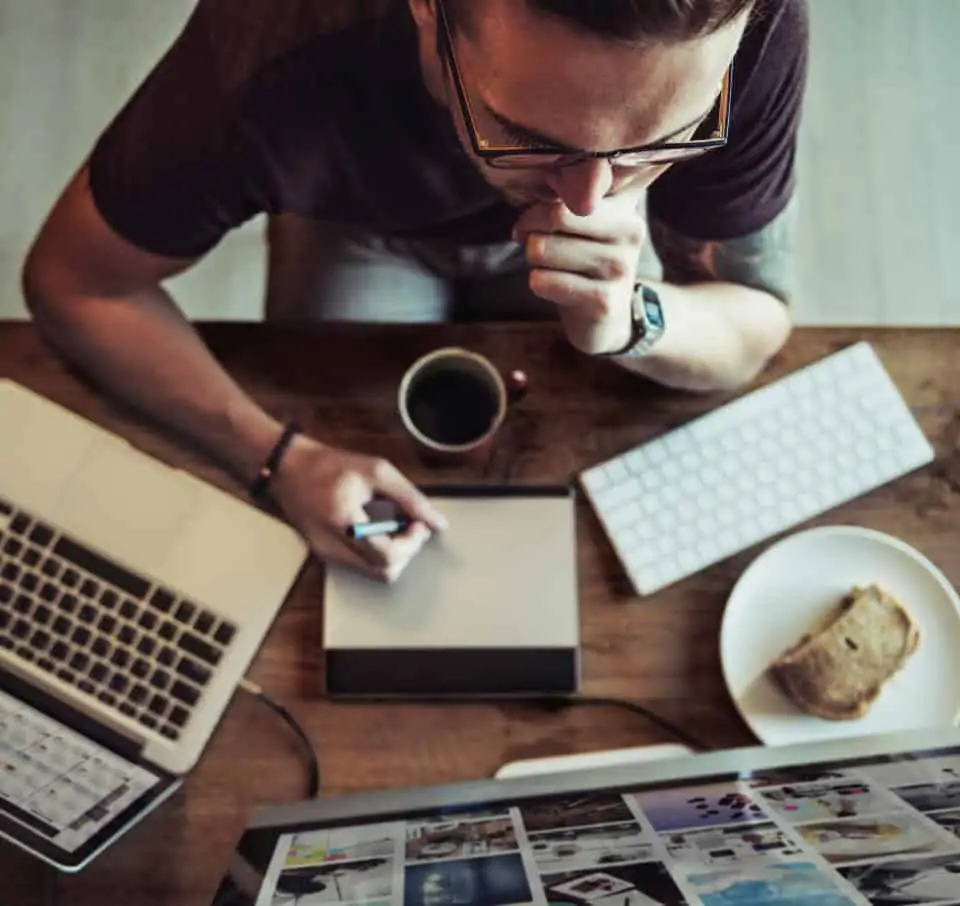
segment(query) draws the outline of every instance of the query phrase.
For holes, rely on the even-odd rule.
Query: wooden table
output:
[[[665,391],[603,362],[590,361],[568,348],[551,325],[340,328],[312,332],[255,325],[201,325],[201,331],[215,353],[253,396],[279,417],[294,417],[322,439],[389,457],[415,481],[438,480],[421,466],[399,431],[394,406],[395,388],[404,369],[420,354],[439,345],[462,344],[487,355],[503,369],[525,368],[530,376],[530,392],[511,415],[497,449],[478,475],[459,469],[442,478],[545,482],[569,481],[580,469],[684,422],[724,401]],[[255,662],[251,677],[294,709],[318,748],[327,792],[456,781],[489,775],[505,760],[668,741],[666,735],[639,717],[615,708],[579,708],[552,715],[525,704],[336,704],[323,700],[321,682],[321,568],[314,562],[304,573]],[[0,849],[0,902],[4,906],[138,904],[207,906],[246,817],[258,805],[295,800],[304,794],[305,772],[298,743],[273,715],[241,693],[230,707],[201,762],[178,795],[78,877],[62,877],[5,846]],[[578,518],[584,693],[637,699],[720,748],[751,744],[754,740],[731,706],[719,670],[717,641],[724,601],[738,575],[757,551],[747,552],[644,600],[633,596],[592,512],[581,502]],[[960,559],[956,555],[960,521],[960,330],[801,329],[760,380],[765,383],[863,337],[873,343],[939,452],[936,464],[829,514],[820,522],[851,522],[896,534],[920,548],[960,585]],[[125,435],[146,451],[239,493],[237,485],[194,453],[88,388],[46,351],[29,325],[0,326],[0,377],[10,377]]]

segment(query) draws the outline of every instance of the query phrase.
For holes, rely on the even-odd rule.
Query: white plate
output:
[[[745,722],[765,745],[776,745],[894,732],[923,727],[954,725],[960,712],[960,600],[946,577],[923,555],[897,539],[875,531],[851,526],[826,526],[799,533],[772,545],[749,566],[736,584],[726,606],[720,637],[721,662],[726,685]],[[823,617],[853,585],[877,584],[899,599],[920,625],[920,646],[902,671],[889,682],[868,714],[860,720],[834,722],[807,715],[795,707],[765,674],[770,664]]]

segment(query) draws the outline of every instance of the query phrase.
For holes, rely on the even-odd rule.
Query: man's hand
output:
[[[303,534],[318,558],[346,563],[381,581],[395,581],[433,533],[446,527],[446,521],[425,496],[389,462],[321,444],[301,435],[296,438],[288,450],[274,479],[273,495],[292,524]],[[376,497],[390,499],[413,521],[403,534],[353,541],[347,537],[346,530],[351,524],[370,521],[364,507]]]
[[[525,210],[515,226],[514,240],[524,244],[530,269],[530,287],[535,294],[558,305],[563,326],[570,342],[586,353],[610,352],[623,347],[629,340],[631,329],[630,304],[636,279],[639,257],[647,235],[645,223],[638,209],[639,201],[634,192],[605,197],[589,216],[576,216],[561,202],[537,203]]]

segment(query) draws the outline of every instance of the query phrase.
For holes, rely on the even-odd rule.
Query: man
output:
[[[204,347],[160,284],[204,256],[230,229],[265,210],[281,232],[289,219],[301,225],[293,246],[307,251],[286,264],[296,281],[273,278],[269,312],[277,318],[427,318],[449,316],[451,280],[477,290],[472,317],[499,316],[496,303],[524,316],[552,311],[572,346],[668,385],[693,391],[739,386],[753,377],[790,334],[788,279],[795,143],[805,76],[807,39],[804,0],[358,0],[201,0],[182,35],[102,138],[47,220],[25,266],[24,291],[38,326],[54,347],[110,390],[198,444],[247,481],[271,458],[280,460],[268,490],[319,556],[347,562],[390,581],[444,519],[391,464],[301,435],[278,451],[282,426],[245,396]],[[405,535],[353,543],[344,534],[374,495],[390,496],[415,519]],[[664,265],[663,281],[638,283],[638,258],[648,235]],[[518,277],[526,292],[507,299],[502,283]]]

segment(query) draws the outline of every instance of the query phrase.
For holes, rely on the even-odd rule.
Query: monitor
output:
[[[520,778],[336,796],[259,811],[245,830],[215,900],[215,906],[578,906],[652,906],[656,904],[852,906],[856,904],[960,903],[960,730],[955,729],[785,747],[730,750],[660,762]]]

